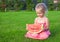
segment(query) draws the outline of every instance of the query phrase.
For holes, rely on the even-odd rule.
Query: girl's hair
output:
[[[45,10],[45,14],[48,10],[47,7],[44,3],[38,3],[35,8],[35,10],[41,8],[43,8]]]

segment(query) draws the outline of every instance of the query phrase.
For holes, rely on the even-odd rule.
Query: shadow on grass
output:
[[[60,30],[59,27],[60,24],[58,23],[59,24],[55,24],[50,28],[52,28],[51,31],[51,37],[50,35],[51,39],[53,39],[59,37]]]

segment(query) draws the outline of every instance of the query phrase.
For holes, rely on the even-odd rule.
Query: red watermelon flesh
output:
[[[33,33],[36,32],[40,32],[44,29],[43,28],[42,24],[29,24],[27,25],[28,31],[29,31]]]

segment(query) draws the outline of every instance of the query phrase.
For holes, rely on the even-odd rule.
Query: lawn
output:
[[[50,22],[50,27],[51,35],[48,39],[44,40],[37,40],[26,38],[24,36],[26,33],[26,24],[29,23],[34,23],[34,19],[36,18],[36,13],[33,11],[22,11],[18,12],[0,12],[0,42],[59,42],[60,40],[60,18],[59,20],[60,16],[60,11],[49,11],[48,14],[45,15],[49,18]]]

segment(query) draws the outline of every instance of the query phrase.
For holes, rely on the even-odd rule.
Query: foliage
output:
[[[22,10],[34,10],[36,4],[42,2],[44,0],[37,0],[38,1],[34,3],[32,0],[24,0],[26,1],[20,0],[0,0],[0,9],[1,11],[5,11],[6,9],[6,11],[11,10],[17,10],[15,11]],[[53,0],[48,0],[48,9],[50,10],[54,10],[54,5]],[[59,9],[60,5],[60,1],[58,4],[58,10],[60,10],[60,7]],[[35,0],[34,0],[34,1],[35,1]]]

